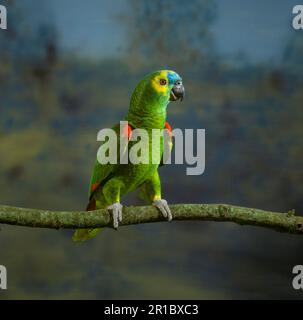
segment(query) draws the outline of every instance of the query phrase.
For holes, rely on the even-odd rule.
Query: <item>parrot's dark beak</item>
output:
[[[182,81],[177,81],[173,87],[170,94],[170,101],[176,101],[178,100],[182,101],[185,95],[185,89],[182,83]]]

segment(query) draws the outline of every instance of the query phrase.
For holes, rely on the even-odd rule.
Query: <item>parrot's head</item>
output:
[[[158,113],[162,111],[166,111],[166,108],[170,101],[182,101],[185,94],[185,90],[182,82],[182,78],[175,72],[170,70],[161,70],[149,74],[142,79],[134,90],[131,101],[131,109],[138,111],[138,108],[145,113]]]
[[[170,70],[162,70],[153,73],[147,76],[148,81],[150,85],[152,93],[157,97],[164,100],[168,103],[170,101],[175,101],[179,100],[182,101],[185,94],[185,90],[182,82],[182,78],[175,72]]]

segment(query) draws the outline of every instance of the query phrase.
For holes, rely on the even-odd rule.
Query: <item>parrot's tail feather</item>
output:
[[[96,210],[96,203],[95,199],[91,199],[88,204],[86,208],[86,211],[92,211]]]
[[[93,238],[103,229],[99,228],[97,229],[80,229],[76,230],[72,238],[73,241],[78,242],[83,242],[89,240]]]
[[[83,242],[90,239],[94,238],[102,229],[100,228],[96,228],[98,229],[80,229],[76,230],[72,238],[73,241],[78,242]],[[96,203],[95,199],[91,199],[86,209],[86,211],[92,211],[96,210]]]

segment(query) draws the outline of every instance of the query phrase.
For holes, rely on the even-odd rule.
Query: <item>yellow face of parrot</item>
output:
[[[150,75],[150,81],[154,90],[156,94],[158,94],[170,97],[169,101],[175,101],[180,99],[182,102],[185,92],[184,87],[182,83],[182,79],[176,72],[169,70],[162,70],[155,72]]]

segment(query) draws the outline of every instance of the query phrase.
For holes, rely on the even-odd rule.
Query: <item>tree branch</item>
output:
[[[216,204],[179,204],[170,206],[174,220],[185,220],[232,222],[244,225],[250,225],[264,227],[275,230],[295,234],[303,234],[303,217],[295,215],[293,211],[286,213],[279,213],[250,208],[238,207],[239,206]],[[52,211],[32,209],[27,209],[0,205],[0,224],[6,224],[22,226],[58,229],[64,228],[69,229],[107,227],[112,228],[112,222],[111,217],[107,210],[98,210],[89,212],[81,211],[70,212],[62,211]],[[122,226],[145,223],[165,221],[162,215],[153,206],[143,207],[132,207],[124,207]]]

